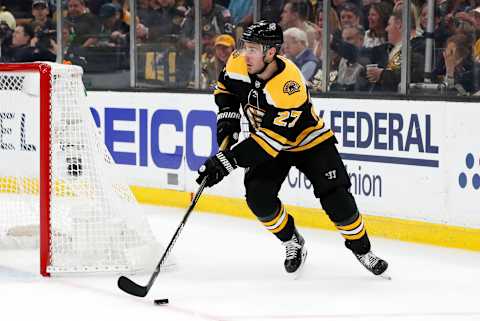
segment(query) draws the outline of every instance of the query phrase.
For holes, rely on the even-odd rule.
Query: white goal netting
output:
[[[82,82],[82,71],[80,67],[50,64],[51,69],[50,90],[38,71],[16,70],[6,71],[0,67],[0,248],[16,248],[39,247],[41,232],[46,233],[47,239],[43,239],[41,254],[47,272],[62,272],[133,271],[153,267],[161,249],[127,184],[123,182],[121,172],[115,165],[101,138],[100,131],[95,125],[85,98],[85,92]],[[40,180],[48,180],[50,193],[40,195]],[[42,198],[49,216],[47,221],[41,219],[40,198]],[[48,165],[49,175],[40,175],[41,164]],[[49,126],[41,126],[40,117],[49,116]],[[45,142],[45,137],[50,137],[50,147]],[[41,148],[49,151],[40,156]],[[46,111],[50,115],[41,114]]]

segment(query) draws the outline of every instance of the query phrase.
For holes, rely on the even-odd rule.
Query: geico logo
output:
[[[439,147],[432,142],[432,117],[428,114],[408,114],[375,112],[374,113],[332,110],[331,112],[320,111],[320,116],[324,118],[327,123],[334,132],[344,147],[367,148],[372,148],[378,150],[403,151],[435,154],[439,154]]]
[[[117,164],[141,166],[145,167],[153,165],[159,168],[172,169],[180,169],[184,158],[190,170],[195,171],[202,165],[209,156],[214,154],[217,149],[216,136],[216,113],[212,111],[198,110],[192,110],[183,113],[175,109],[158,109],[122,108],[108,107],[103,109],[103,117],[100,117],[100,113],[92,106],[91,111],[97,127],[103,127],[104,141],[114,160]],[[100,119],[103,118],[103,125]]]

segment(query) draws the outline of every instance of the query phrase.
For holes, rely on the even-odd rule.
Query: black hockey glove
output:
[[[217,142],[219,147],[225,138],[225,137],[229,137],[229,143],[227,149],[238,141],[240,130],[240,122],[241,116],[238,111],[232,111],[231,112],[229,108],[225,108],[224,110],[218,113],[217,118]]]
[[[207,187],[210,187],[218,183],[226,176],[237,167],[235,159],[230,151],[219,151],[216,155],[212,156],[199,168],[198,173],[199,175],[196,181],[200,185],[205,177],[207,177],[206,184]]]

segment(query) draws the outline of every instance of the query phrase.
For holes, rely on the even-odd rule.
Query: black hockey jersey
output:
[[[276,157],[280,151],[297,152],[309,149],[323,142],[333,136],[333,132],[326,126],[323,120],[317,116],[313,108],[308,88],[301,72],[291,60],[281,56],[276,56],[278,71],[268,80],[263,80],[254,75],[248,75],[245,57],[235,50],[230,57],[225,67],[220,74],[214,96],[220,112],[226,109],[239,111],[240,106],[249,122],[250,137],[246,140],[254,140],[269,157]]]

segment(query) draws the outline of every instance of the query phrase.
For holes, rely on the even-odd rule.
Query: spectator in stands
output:
[[[49,18],[49,14],[50,14],[48,1],[44,0],[34,0],[32,4],[32,10],[33,20],[31,23],[32,27],[36,33],[38,32],[51,33],[56,32],[56,24]]]
[[[9,12],[14,16],[16,20],[16,24],[21,25],[30,23],[32,19],[31,11],[32,5],[32,0],[1,0],[1,5],[8,9]]]
[[[335,83],[331,85],[330,89],[333,91],[363,91],[368,89],[369,87],[368,81],[364,78],[365,70],[365,66],[356,61],[351,61],[342,57],[339,63],[337,79]],[[364,31],[362,27],[346,27],[342,32],[342,37],[343,41],[352,45],[359,49],[364,45]]]
[[[261,3],[261,8],[260,10],[262,19],[264,19],[268,21],[273,21],[277,22],[280,21],[280,18],[285,1],[283,0],[262,0]]]
[[[332,7],[337,13],[337,15],[340,15],[340,11],[342,7],[348,0],[332,0]]]
[[[16,23],[15,19],[12,14],[8,11],[4,11],[3,12],[4,8],[0,8],[0,58],[6,55],[9,48],[11,44],[13,32],[16,27]]]
[[[72,34],[69,36],[72,37],[71,46],[74,47],[87,47],[94,46],[98,40],[98,34],[100,30],[100,24],[97,18],[90,13],[89,12],[85,4],[85,0],[68,0],[68,9],[66,19],[72,26]]]
[[[307,20],[309,14],[308,9],[309,7],[305,0],[292,0],[284,5],[281,16],[280,24],[283,30],[295,27],[300,29],[306,32],[308,41],[308,47],[313,49],[316,36],[316,29],[314,24]]]
[[[213,0],[200,0],[200,6],[202,17],[201,21],[202,53],[208,52],[212,53],[214,50],[213,46],[215,37],[221,34],[232,34],[231,16],[229,12],[226,8],[214,3]],[[180,38],[180,49],[177,53],[177,80],[180,86],[185,86],[192,80],[194,71],[191,67],[193,62],[193,56],[195,48],[194,29],[195,24],[194,17],[194,10],[189,10],[187,14]]]
[[[344,3],[340,10],[340,22],[342,29],[346,28],[347,27],[363,27],[362,24],[362,13],[359,7],[351,2],[346,2],[348,3]]]
[[[480,30],[480,6],[479,6],[470,11],[471,19],[472,23],[476,29],[476,30]]]
[[[445,48],[445,43],[447,39],[450,35],[444,22],[442,18],[440,10],[435,6],[434,13],[434,28],[433,32],[434,42],[434,48]],[[422,8],[420,18],[420,26],[424,35],[427,29],[428,15],[428,5],[429,4],[425,3]]]
[[[371,90],[376,90],[396,92],[401,79],[401,65],[402,35],[403,23],[402,19],[403,15],[402,10],[403,6],[399,6],[391,15],[387,26],[388,40],[392,47],[386,47],[383,45],[366,49],[372,49],[371,52],[380,51],[382,56],[387,57],[387,64],[382,66],[382,62],[370,57],[372,63],[378,63],[378,67],[373,67],[367,68],[366,76],[368,80],[372,85]],[[416,21],[414,11],[410,10],[412,24],[410,32],[411,38],[410,42],[411,50],[411,72],[410,77],[412,83],[423,82],[425,44],[425,38],[416,36]]]
[[[34,32],[30,25],[20,25],[15,28],[13,33],[10,47],[5,49],[4,54],[2,57],[2,62],[26,62],[30,61],[31,52],[30,47],[30,41],[34,36]]]
[[[32,29],[34,30],[35,36],[32,38],[31,43],[34,47],[37,47],[39,52],[50,52],[55,55],[56,55],[57,36],[56,31],[56,25],[49,17],[49,5],[48,1],[44,0],[34,0],[32,4],[32,14],[34,18],[31,24]],[[46,54],[44,58],[47,60],[51,60],[52,58],[50,54]]]
[[[401,66],[402,32],[403,26],[402,19],[402,6],[395,9],[390,17],[387,25],[388,43],[373,47],[368,48],[364,47],[360,49],[335,37],[332,40],[331,47],[341,56],[351,62],[355,61],[367,67],[366,76],[368,80],[371,84],[370,91],[387,91],[396,92],[401,76]],[[412,23],[412,28],[410,32],[411,39],[409,44],[411,48],[411,82],[423,82],[425,43],[425,38],[416,35],[415,23]],[[412,22],[416,22],[413,10],[411,10],[411,16]]]
[[[115,5],[111,3],[107,3],[102,5],[99,12],[99,16],[101,23],[101,27],[99,35],[99,40],[96,45],[100,47],[102,46],[113,47],[124,47],[128,46],[129,26],[124,22],[120,18],[121,13],[119,8]]]
[[[236,0],[234,1],[230,1],[228,8],[232,16],[232,21],[233,25],[237,26],[246,27],[253,23],[253,0]]]
[[[286,57],[292,60],[297,66],[301,71],[305,79],[309,82],[311,82],[313,78],[319,67],[319,62],[311,49],[307,45],[308,41],[306,33],[302,30],[298,28],[294,27],[295,28],[290,28],[284,31],[284,38],[283,51]]]
[[[364,42],[363,46],[367,48],[377,46],[383,44],[387,42],[387,34],[385,30],[392,10],[391,6],[385,2],[371,4],[368,14],[368,29],[365,34]]]
[[[213,57],[208,58],[205,53],[202,57],[202,80],[201,89],[212,89],[215,87],[218,76],[220,72],[225,66],[228,59],[231,54],[235,49],[235,39],[231,35],[225,34],[217,36],[214,43],[215,49]]]
[[[320,5],[317,10],[317,20],[315,25],[315,29],[316,33],[314,45],[314,53],[319,61],[321,61],[321,54],[323,43],[322,37],[323,31],[323,6]],[[338,32],[341,28],[340,22],[336,11],[331,7],[329,18],[330,36]]]
[[[31,40],[34,38],[34,31],[30,25],[18,25],[13,33],[11,46],[5,51],[5,55],[1,57],[1,61],[6,62],[21,62],[44,61],[55,61],[56,56],[53,48],[50,50],[41,47],[37,47],[35,42]]]
[[[476,92],[480,89],[479,85],[478,72],[474,66],[474,62],[472,52],[471,37],[461,33],[452,36],[447,39],[446,46],[443,52],[444,69],[436,72],[439,76],[436,81],[443,81],[449,91],[455,91],[457,94],[464,95]]]
[[[86,4],[89,12],[94,15],[97,16],[99,15],[100,11],[100,9],[104,4],[113,2],[110,0],[87,0]]]
[[[137,16],[139,20],[139,22],[148,28],[152,25],[154,17],[154,11],[151,7],[150,4],[150,0],[138,0],[137,5]]]
[[[175,0],[157,0],[156,5],[156,9],[151,12],[150,21],[148,27],[148,39],[151,41],[159,41],[166,36],[177,35],[181,34],[182,24],[184,21],[184,12],[178,9],[175,3]]]
[[[0,5],[0,22],[4,22],[7,26],[8,25],[11,30],[14,30],[16,27],[16,21],[14,15],[4,7],[1,7]]]
[[[228,34],[232,34],[231,16],[230,12],[226,8],[214,3],[213,0],[200,0],[202,18],[201,25],[201,33],[213,33],[217,35],[226,33]],[[183,42],[186,48],[193,50],[195,46],[195,40],[193,39],[194,31],[194,10],[189,10],[182,32],[183,38]]]

